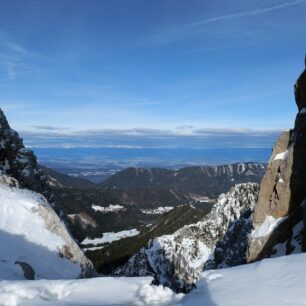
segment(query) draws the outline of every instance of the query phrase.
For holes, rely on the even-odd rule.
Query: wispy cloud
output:
[[[12,40],[10,36],[2,32],[0,34],[0,70],[2,68],[2,73],[0,72],[0,79],[5,80],[13,80],[20,75],[36,73],[43,72],[49,70],[59,69],[60,68],[53,65],[45,69],[45,63],[50,63],[50,59],[34,51],[27,48],[21,44],[16,42]]]
[[[15,72],[15,66],[18,64],[9,61],[6,63],[7,69],[7,74],[9,79],[13,79],[14,78],[16,73]]]
[[[63,127],[47,126],[43,125],[45,126],[39,125],[33,125],[35,126],[31,126],[35,129],[41,131],[45,131],[60,132],[69,130],[69,128]]]
[[[193,130],[194,135],[218,136],[226,137],[227,136],[241,136],[245,135],[252,136],[269,135],[277,133],[278,134],[283,131],[280,129],[260,129],[262,130],[256,129],[234,129],[230,128],[226,129],[215,129],[206,128],[202,129],[197,129]]]
[[[7,60],[9,61],[6,61],[7,74],[7,78],[10,79],[15,79],[16,75],[22,73],[27,73],[27,70],[19,69],[17,69],[18,67],[23,66],[23,63],[12,60]]]
[[[0,48],[1,54],[0,59],[5,67],[6,71],[4,78],[2,76],[2,79],[11,79],[9,80],[15,79],[15,78],[17,74],[17,69],[15,69],[19,66],[22,66],[25,58],[28,52],[23,46],[12,41],[6,39],[2,37],[1,41],[0,42]]]
[[[188,125],[184,126],[180,126],[172,130],[143,128],[123,129],[94,129],[74,131],[64,127],[44,126],[30,126],[38,131],[24,131],[24,133],[31,135],[51,136],[76,137],[82,137],[127,136],[139,136],[148,137],[153,136],[166,137],[194,137],[217,136],[225,136],[254,135],[269,135],[277,133],[278,135],[283,129],[250,129],[236,128],[238,129],[230,128],[198,128],[198,129]]]
[[[26,48],[19,44],[15,42],[9,41],[2,41],[2,44],[9,49],[11,50],[9,51],[13,51],[20,54],[24,55],[29,52],[28,51]]]
[[[235,20],[247,17],[257,16],[267,14],[275,11],[279,11],[287,8],[294,7],[301,5],[306,4],[306,0],[296,0],[280,3],[280,4],[253,9],[226,14],[221,15],[203,19],[196,22],[189,23],[166,29],[155,34],[151,36],[147,42],[154,44],[165,44],[174,42],[178,40],[183,39],[190,36],[199,35],[204,35],[206,28],[203,26],[211,25],[225,21]],[[253,42],[250,44],[243,44],[242,47],[248,46],[252,46]],[[209,35],[212,33],[208,30],[207,34]],[[256,42],[256,44],[262,44],[260,43]],[[227,29],[222,29],[223,31]]]
[[[184,133],[181,129],[169,130],[149,129],[141,128],[122,130],[109,129],[99,130],[67,131],[61,131],[48,127],[44,127],[48,129],[32,132],[20,132],[27,144],[33,147],[59,147],[63,148],[84,147],[122,147],[126,148],[130,147],[155,148],[198,148],[198,149],[218,147],[263,147],[270,148],[281,132],[281,130],[262,130],[240,129],[191,129]]]
[[[207,24],[214,23],[226,20],[239,18],[253,16],[269,13],[270,12],[279,10],[294,6],[300,5],[306,3],[306,0],[298,0],[294,1],[291,1],[268,7],[257,9],[229,14],[222,15],[210,18],[197,22],[188,24],[181,27],[179,28],[181,29],[191,27],[201,26]]]

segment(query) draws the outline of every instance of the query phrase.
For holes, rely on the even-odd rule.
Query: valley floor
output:
[[[28,305],[35,306],[54,306],[61,305],[78,306],[89,305],[93,306],[110,305],[133,305],[137,306],[154,305],[174,305],[195,306],[199,305],[212,306],[295,306],[306,305],[306,253],[287,256],[264,260],[256,263],[237,267],[203,272],[195,290],[188,295],[174,294],[169,288],[150,286],[151,278],[101,278],[65,281],[49,281],[45,280],[29,281],[0,281],[0,306]]]

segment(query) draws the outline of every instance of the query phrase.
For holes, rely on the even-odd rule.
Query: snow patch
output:
[[[288,150],[277,154],[275,155],[277,156],[275,156],[273,161],[280,160],[285,160],[288,155]]]
[[[160,306],[172,304],[176,302],[178,302],[183,298],[184,294],[176,294],[170,289],[166,287],[160,286],[153,286],[147,283],[142,283],[144,284],[141,284],[139,289],[136,294],[138,300],[133,303],[132,304],[132,305],[139,306],[154,306],[152,305]]]
[[[99,250],[104,248],[106,246],[100,246],[96,247],[84,248],[81,250],[86,251],[94,251]]]
[[[238,165],[237,172],[238,174],[242,174],[245,170],[246,169],[246,165],[243,163],[239,163]]]
[[[92,204],[92,208],[94,211],[104,213],[104,214],[114,212],[123,211],[127,210],[122,206],[117,204],[113,205],[112,204],[107,207],[104,207]]]
[[[159,207],[155,209],[144,209],[140,211],[144,214],[150,214],[157,215],[166,213],[174,209],[174,207],[170,206],[166,206],[164,207]]]
[[[305,222],[301,221],[295,225],[292,230],[293,232],[293,238],[291,243],[294,248],[294,249],[291,254],[296,254],[304,252],[302,251],[303,233],[302,235],[304,228],[304,223]]]
[[[130,230],[126,230],[118,232],[111,232],[103,233],[103,235],[101,238],[89,239],[91,238],[86,238],[80,243],[83,245],[97,245],[102,244],[111,243],[114,241],[115,241],[129,237],[137,236],[140,232],[136,229],[132,229]]]
[[[252,238],[257,238],[264,237],[268,235],[279,226],[280,222],[281,223],[289,217],[284,217],[276,219],[273,216],[269,215],[270,216],[267,216],[264,222],[250,234]]]

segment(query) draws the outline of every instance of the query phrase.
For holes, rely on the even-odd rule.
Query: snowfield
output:
[[[202,273],[195,289],[187,295],[173,293],[170,289],[159,286],[150,286],[151,278],[100,278],[65,281],[50,281],[45,280],[33,281],[6,281],[0,282],[0,306],[43,306],[56,306],[63,305],[70,306],[101,305],[149,306],[147,305],[217,306],[301,306],[306,304],[306,254],[297,254],[270,259],[266,259],[256,263],[231,268],[207,271]]]
[[[295,255],[291,255],[270,259],[265,259],[256,263],[225,269],[203,272],[197,285],[197,289],[193,291],[182,300],[178,305],[191,306],[201,305],[210,306],[299,306],[306,305],[306,254],[299,254]]]

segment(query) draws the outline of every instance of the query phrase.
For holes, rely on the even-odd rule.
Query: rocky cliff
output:
[[[44,190],[44,186],[46,178],[42,170],[37,167],[37,161],[35,156],[31,150],[25,148],[22,140],[19,136],[17,132],[10,128],[9,124],[2,110],[0,108],[0,171],[7,175],[14,177],[19,183],[22,187],[29,188],[36,191],[40,191]]]
[[[295,123],[294,129],[283,133],[273,148],[273,152],[268,165],[268,169],[261,183],[260,189],[259,200],[254,213],[253,222],[254,231],[250,237],[248,252],[248,261],[250,262],[267,257],[278,255],[285,255],[300,251],[304,249],[303,242],[305,218],[306,214],[304,202],[306,198],[306,69],[298,79],[295,85],[295,97],[298,108],[298,112]]]

